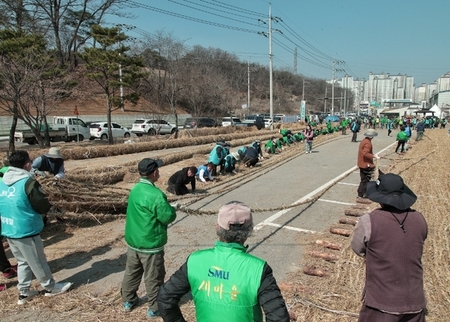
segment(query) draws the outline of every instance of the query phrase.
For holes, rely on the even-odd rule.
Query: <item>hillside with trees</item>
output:
[[[25,1],[6,0],[0,3],[0,59],[0,109],[2,115],[12,116],[14,120],[9,133],[14,133],[17,120],[21,120],[39,135],[39,129],[47,124],[47,116],[59,114],[64,107],[77,105],[84,113],[105,115],[109,121],[112,113],[123,113],[130,111],[151,114],[163,113],[177,115],[180,111],[197,116],[218,117],[231,114],[267,113],[269,109],[269,67],[240,61],[236,56],[218,48],[190,47],[170,33],[158,31],[155,36],[145,35],[139,41],[126,35],[127,25],[108,26],[105,15],[114,15],[119,17],[127,15],[122,0],[82,0],[60,1],[36,0]],[[301,99],[307,100],[307,113],[324,111],[327,82],[322,79],[308,78],[288,70],[273,70],[273,113],[298,114]],[[250,110],[242,108],[248,101],[250,91]],[[335,86],[335,97],[341,96],[339,87]],[[10,144],[14,146],[12,138]]]

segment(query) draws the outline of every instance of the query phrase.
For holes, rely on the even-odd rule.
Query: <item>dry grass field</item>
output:
[[[446,321],[450,313],[450,275],[448,271],[450,242],[450,224],[448,220],[450,205],[448,163],[450,159],[449,145],[450,138],[444,130],[427,131],[423,141],[416,143],[403,156],[392,153],[385,156],[393,161],[388,172],[400,174],[408,185],[418,195],[418,202],[412,207],[424,214],[430,228],[423,258],[425,288],[428,301],[428,312],[427,321],[436,322]],[[355,255],[350,247],[350,237],[328,233],[320,239],[340,246],[338,251],[317,244],[315,236],[311,236],[308,254],[312,252],[325,252],[332,260],[327,261],[306,254],[301,264],[306,268],[322,272],[324,277],[308,275],[300,271],[279,283],[291,314],[293,321],[315,322],[356,321],[360,306],[360,299],[364,278],[364,261]],[[105,169],[94,168],[88,173],[70,173],[67,180],[75,183],[75,176],[79,182],[72,190],[56,191],[43,180],[43,184],[50,193],[53,202],[78,213],[68,212],[68,218],[65,222],[52,224],[43,237],[56,236],[55,232],[74,236],[81,247],[77,249],[80,254],[88,254],[100,245],[111,246],[121,242],[122,235],[114,231],[112,224],[118,220],[123,220],[123,207],[129,186],[137,179],[136,161]],[[136,316],[127,316],[122,313],[120,297],[116,289],[111,289],[93,292],[89,285],[79,287],[67,294],[54,298],[37,298],[24,308],[16,306],[17,291],[13,280],[6,291],[0,293],[0,316],[9,321],[136,321]],[[205,152],[193,147],[180,156],[168,155],[164,161],[169,165],[162,173],[160,182],[166,182],[172,170],[203,161]],[[234,142],[234,146],[245,144],[262,135],[273,135],[268,132],[253,133],[249,131],[235,134],[223,133],[208,133],[216,139],[220,136]],[[68,255],[63,238],[53,237],[51,250],[46,250],[49,260]],[[74,147],[62,152],[69,159],[82,159],[85,151]],[[182,309],[188,321],[195,321],[193,303],[187,302]],[[123,149],[122,154],[130,153],[129,149],[141,149],[137,146],[129,147],[125,145],[114,149],[102,147],[112,155],[116,155],[118,149]],[[302,144],[282,152],[294,154],[304,149]],[[376,204],[358,205],[361,212],[374,208]],[[169,140],[144,143],[169,146]],[[354,225],[336,224],[337,228],[352,230]],[[112,207],[118,210],[116,215],[105,216]],[[198,140],[195,144],[202,144],[202,139],[193,137],[185,140]],[[333,140],[333,135],[323,136],[320,140]],[[176,196],[169,196],[169,200],[177,200]],[[100,153],[91,148],[90,153]],[[43,151],[32,151],[33,155]],[[95,225],[99,220],[104,224]],[[264,162],[270,163],[270,158]]]

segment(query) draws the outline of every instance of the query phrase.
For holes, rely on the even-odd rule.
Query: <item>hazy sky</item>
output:
[[[274,68],[294,70],[294,51],[297,46],[297,72],[308,77],[331,79],[333,60],[337,61],[336,68],[337,80],[346,74],[359,78],[368,79],[369,72],[376,74],[384,72],[393,75],[404,74],[414,77],[416,86],[425,83],[431,83],[450,70],[450,43],[447,36],[450,8],[450,0],[376,0],[272,0],[272,19],[273,37],[272,48]],[[135,26],[137,29],[126,31],[129,36],[140,37],[146,33],[154,34],[161,30],[170,33],[188,46],[216,47],[235,54],[243,61],[255,62],[269,66],[269,40],[262,33],[268,34],[269,2],[264,0],[138,0],[127,2],[129,7],[123,11],[135,15],[134,19],[120,18],[107,18],[113,23],[119,23]]]

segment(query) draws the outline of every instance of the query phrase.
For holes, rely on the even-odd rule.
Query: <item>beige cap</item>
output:
[[[218,216],[218,222],[219,226],[226,230],[230,230],[230,225],[236,224],[240,225],[244,228],[250,227],[253,223],[251,209],[240,201],[231,201],[220,208]]]

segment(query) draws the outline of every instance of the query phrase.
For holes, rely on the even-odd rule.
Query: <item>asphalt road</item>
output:
[[[355,204],[356,190],[360,180],[359,171],[356,167],[356,160],[359,141],[364,137],[359,134],[358,143],[351,142],[351,136],[347,135],[315,148],[311,154],[303,154],[283,164],[283,154],[280,154],[280,165],[242,184],[238,183],[228,191],[209,196],[190,205],[189,209],[211,210],[215,215],[200,215],[194,216],[179,212],[177,221],[169,228],[169,242],[166,248],[166,258],[169,264],[167,269],[169,274],[180,266],[191,251],[212,246],[215,240],[216,213],[221,205],[233,200],[239,200],[250,206],[254,211],[255,230],[253,236],[248,240],[249,252],[264,259],[271,265],[278,280],[284,280],[290,272],[299,270],[304,245],[311,234],[316,234],[319,238],[322,233],[328,231],[330,226],[337,223],[340,217],[344,215],[344,210]],[[395,143],[395,138],[386,136],[388,131],[382,130],[373,141],[375,153],[388,149]],[[381,170],[390,161],[382,158],[380,164]],[[322,194],[319,199],[312,202],[302,203]],[[266,210],[275,208],[278,210]]]

